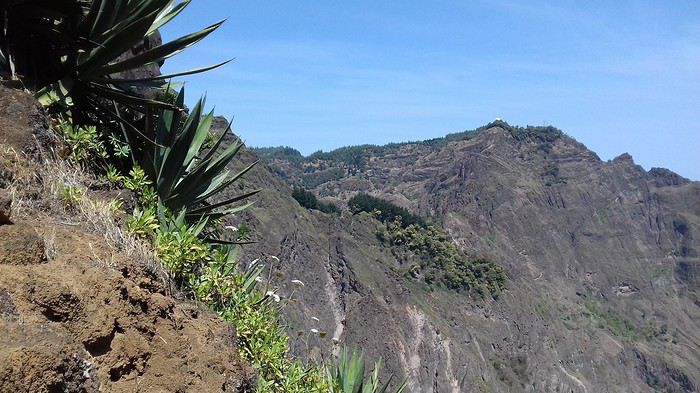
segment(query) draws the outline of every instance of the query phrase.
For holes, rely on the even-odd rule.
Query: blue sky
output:
[[[166,62],[165,71],[176,71],[236,58],[231,64],[203,75],[184,77],[190,101],[205,93],[218,114],[234,118],[234,129],[252,146],[291,145],[305,154],[347,145],[421,140],[478,127],[498,117],[514,125],[554,125],[583,143],[607,160],[628,151],[643,167],[664,166],[692,179],[700,180],[700,7],[697,0],[649,1],[386,1],[254,1],[197,0],[162,33],[169,40],[224,18],[228,21],[207,39]]]

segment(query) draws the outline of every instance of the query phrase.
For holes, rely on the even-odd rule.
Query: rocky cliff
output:
[[[264,189],[255,206],[246,214],[245,221],[257,231],[258,243],[246,249],[246,261],[264,253],[278,256],[280,263],[272,267],[272,277],[295,297],[284,311],[298,352],[324,353],[341,344],[362,348],[370,357],[383,357],[388,371],[409,381],[411,392],[696,392],[700,384],[700,261],[698,257],[700,225],[700,185],[664,169],[642,170],[626,153],[611,161],[603,161],[581,144],[554,128],[518,128],[498,121],[480,129],[430,141],[382,146],[361,146],[303,157],[291,149],[261,149],[257,153],[266,160],[245,181]],[[421,215],[445,231],[466,254],[486,257],[507,269],[508,287],[497,299],[483,298],[428,285],[405,273],[407,257],[376,237],[385,226],[368,214],[327,214],[302,208],[291,196],[291,185],[303,185],[324,200],[343,206],[358,190],[385,198]],[[290,282],[295,278],[306,283],[300,290]],[[248,151],[243,161],[255,160],[255,153]]]

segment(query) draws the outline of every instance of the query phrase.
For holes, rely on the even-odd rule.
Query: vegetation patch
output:
[[[332,181],[342,179],[345,175],[345,171],[341,168],[330,168],[322,171],[309,173],[302,176],[302,185],[306,188],[315,188],[320,185]]]
[[[386,225],[386,231],[378,234],[379,238],[390,245],[395,249],[402,250],[408,260],[412,255],[417,257],[418,263],[411,264],[406,273],[410,276],[416,278],[422,278],[429,286],[440,285],[453,290],[475,293],[482,297],[488,295],[496,298],[505,286],[506,278],[504,270],[498,265],[491,261],[484,258],[470,258],[457,248],[447,235],[433,226],[422,227],[414,224],[404,227],[399,219]]]
[[[308,209],[318,210],[325,213],[335,214],[339,213],[339,209],[336,205],[332,203],[328,203],[319,201],[313,193],[304,189],[300,187],[295,187],[293,191],[292,196],[300,205]]]
[[[430,286],[439,285],[454,290],[475,293],[481,296],[491,295],[495,298],[504,289],[506,278],[504,270],[495,263],[484,258],[471,258],[464,254],[449,238],[445,233],[434,226],[427,224],[423,218],[411,213],[407,210],[383,199],[360,193],[349,200],[348,204],[353,213],[367,212],[385,224],[385,230],[376,233],[379,240],[390,245],[395,253],[400,253],[399,257],[406,260],[417,259],[417,263],[410,264],[405,272],[409,277],[420,278]]]
[[[398,216],[402,226],[405,227],[412,225],[416,225],[424,228],[427,227],[425,220],[421,217],[411,213],[406,209],[398,206],[386,200],[368,195],[364,193],[358,193],[348,201],[348,205],[353,213],[365,212],[372,213],[376,218],[385,223],[394,222]]]
[[[611,309],[605,309],[592,302],[584,303],[585,311],[584,315],[593,318],[597,323],[597,327],[607,330],[615,336],[631,341],[645,340],[649,341],[655,339],[676,343],[675,333],[671,334],[666,324],[659,324],[653,321],[649,321],[645,326],[640,326]]]

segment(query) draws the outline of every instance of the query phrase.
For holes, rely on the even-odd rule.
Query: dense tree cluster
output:
[[[293,190],[292,197],[302,206],[308,209],[318,210],[325,213],[338,213],[339,211],[338,207],[332,203],[327,203],[319,201],[313,193],[304,189],[300,187],[295,187]]]
[[[386,200],[371,196],[365,193],[358,193],[348,201],[348,205],[353,213],[364,212],[373,213],[381,221],[387,223],[395,221],[398,218],[404,228],[410,225],[416,225],[422,227],[426,227],[426,221],[421,217],[413,214],[406,209],[398,206]]]

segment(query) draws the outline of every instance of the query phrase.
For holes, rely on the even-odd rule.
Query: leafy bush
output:
[[[380,221],[387,223],[394,222],[398,216],[402,226],[406,227],[412,225],[423,227],[427,226],[426,222],[420,217],[411,213],[406,209],[398,206],[384,199],[373,197],[364,193],[358,193],[348,201],[348,205],[353,213],[363,212],[374,213]]]
[[[127,227],[130,233],[141,238],[146,238],[152,236],[153,232],[159,228],[159,224],[155,213],[151,208],[142,209],[136,208],[127,222]]]
[[[399,219],[387,224],[387,234],[380,236],[393,246],[404,248],[418,255],[420,259],[420,267],[413,265],[409,268],[409,274],[415,276],[420,270],[426,283],[430,285],[438,284],[454,290],[474,292],[482,296],[489,294],[495,298],[505,287],[506,277],[502,268],[494,263],[483,258],[469,258],[454,245],[444,233],[432,226],[423,227],[413,224],[404,227]]]
[[[313,193],[304,189],[300,187],[295,187],[293,190],[292,197],[302,206],[308,209],[320,210],[325,213],[331,214],[335,214],[339,212],[339,210],[337,206],[331,203],[320,202]]]
[[[67,122],[62,122],[59,126],[59,130],[62,135],[64,140],[70,151],[69,158],[77,162],[92,162],[97,158],[105,160],[109,157],[106,148],[100,139],[96,126],[75,126]]]

